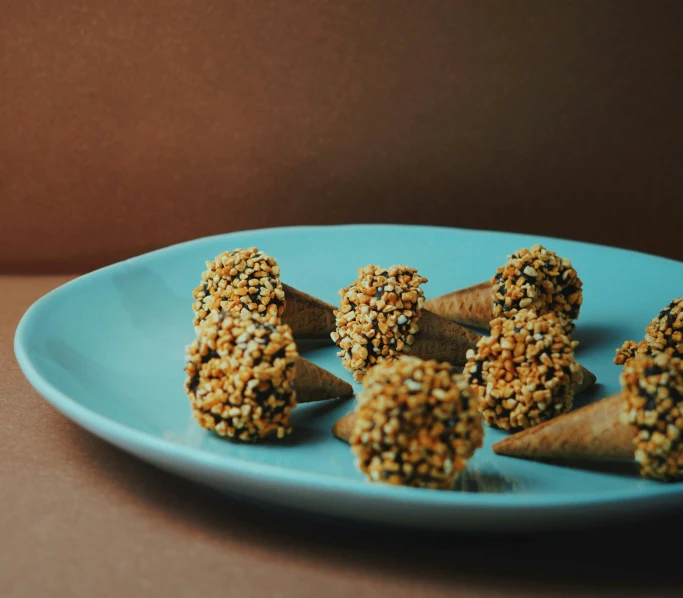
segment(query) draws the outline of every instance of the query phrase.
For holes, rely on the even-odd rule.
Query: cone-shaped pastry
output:
[[[654,356],[638,355],[625,365],[621,378],[622,392],[513,435],[493,445],[494,452],[503,455],[533,459],[635,459],[639,463],[642,476],[664,481],[677,480],[683,478],[683,360],[660,353]]]
[[[439,361],[446,361],[456,364],[465,364],[467,351],[476,345],[477,341],[481,338],[479,334],[464,328],[456,323],[443,318],[426,309],[422,309],[418,324],[419,328],[415,334],[413,343],[409,349],[409,354],[424,359],[433,359]]]
[[[440,363],[432,360],[426,361],[410,356],[401,356],[390,362],[384,362],[373,367],[363,379],[363,390],[360,394],[351,432],[348,439],[360,470],[372,481],[428,488],[451,489],[458,474],[466,465],[467,461],[482,444],[483,430],[480,417],[464,376],[453,372],[449,363]],[[338,429],[338,434],[348,434]]]
[[[506,264],[497,270],[496,275],[489,281],[435,298],[427,302],[426,307],[444,317],[463,324],[486,328],[494,317],[515,315],[520,309],[530,308],[540,314],[553,312],[560,317],[568,332],[574,329],[574,320],[578,317],[582,300],[582,284],[571,264],[570,260],[561,258],[537,243],[530,250],[523,248],[508,257]]]
[[[356,412],[350,412],[335,422],[332,428],[332,432],[336,437],[345,442],[350,442],[351,435],[356,421]]]
[[[295,358],[295,370],[294,387],[296,391],[296,403],[307,403],[334,398],[349,397],[353,395],[353,389],[351,385],[325,369],[300,356]]]
[[[484,329],[489,328],[489,323],[493,318],[493,299],[492,286],[490,280],[443,295],[426,301],[425,308],[440,316],[467,326]]]
[[[274,323],[280,322],[289,325],[296,339],[316,339],[329,338],[330,333],[335,330],[334,306],[289,286],[281,284],[279,266],[274,258],[252,247],[245,250],[239,249],[222,253],[213,260],[206,262],[207,269],[202,273],[202,282],[193,292],[194,301],[193,308],[195,314],[194,323],[196,328],[209,314],[227,311],[236,314],[248,311],[269,319]]]
[[[282,314],[282,323],[289,325],[292,329],[295,338],[308,339],[329,339],[331,334],[335,329],[335,318],[334,313],[335,307],[312,296],[283,283],[282,287],[285,294],[285,308]]]
[[[497,454],[535,459],[565,458],[570,459],[590,458],[603,459],[633,459],[635,430],[621,416],[626,412],[626,403],[623,394],[619,394],[593,403],[512,435],[493,445],[493,449]]]
[[[552,311],[539,316],[533,310],[521,310],[510,318],[499,317],[491,321],[491,334],[479,340],[476,350],[468,352],[468,362],[464,370],[480,400],[480,409],[486,424],[508,430],[531,427],[567,411],[572,407],[574,394],[595,384],[595,376],[583,368],[574,360],[574,348],[578,345],[578,341],[571,341],[558,317]]]
[[[191,402],[193,415],[202,427],[213,430],[220,435],[247,441],[254,441],[274,435],[280,439],[291,432],[290,413],[296,404],[353,395],[352,387],[332,374],[298,356],[291,329],[286,325],[271,325],[250,313],[234,316],[228,312],[208,317],[200,327],[198,338],[188,347],[185,390]]]
[[[360,380],[368,369],[378,362],[390,360],[407,353],[425,359],[435,359],[461,365],[465,363],[467,350],[474,347],[480,335],[423,309],[424,297],[420,284],[427,281],[415,269],[400,265],[385,270],[377,266],[370,265],[359,269],[359,277],[355,282],[340,291],[341,301],[340,308],[334,312],[336,319],[336,330],[331,336],[340,349],[339,354],[346,369],[354,373],[355,379]]]
[[[661,310],[657,317],[652,320],[646,329],[644,340],[638,343],[634,341],[625,341],[621,348],[617,349],[614,363],[621,365],[625,363],[631,358],[638,354],[650,355],[656,352],[662,352],[683,359],[683,298],[673,299],[669,305]]]

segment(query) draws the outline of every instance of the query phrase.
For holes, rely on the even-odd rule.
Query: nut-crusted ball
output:
[[[480,396],[480,410],[486,424],[507,430],[531,427],[569,410],[572,405],[575,386],[581,381],[581,368],[574,358],[574,350],[579,342],[571,340],[557,316],[551,312],[539,316],[533,310],[522,310],[510,318],[502,317],[492,320],[490,336],[484,337],[478,342],[476,351],[470,350],[467,355],[468,361],[463,372],[468,376],[474,392]]]
[[[639,465],[643,476],[662,481],[675,481],[683,478],[683,360],[661,352],[652,356],[638,355],[628,361],[622,372],[621,380],[628,406],[627,420],[636,427],[638,431],[635,439],[635,458]]]
[[[625,341],[621,348],[617,349],[614,363],[618,365],[624,364],[630,359],[637,355],[650,355],[661,352],[683,359],[683,297],[674,300],[657,315],[650,323],[647,328],[644,340],[639,342],[632,341]]]
[[[578,317],[582,301],[582,283],[568,258],[561,258],[551,251],[536,243],[531,249],[523,248],[509,256],[505,265],[497,270],[497,274],[491,280],[493,296],[493,317],[511,316],[523,309],[532,309],[541,314],[552,312],[559,316],[568,333],[575,327],[573,321]]]
[[[341,300],[340,309],[333,311],[336,318],[336,331],[330,335],[340,349],[339,354],[345,368],[354,373],[355,380],[360,380],[368,369],[381,360],[390,360],[404,353],[408,353],[419,328],[418,324],[425,298],[420,285],[428,280],[418,274],[416,269],[400,265],[385,269],[378,266],[369,265],[358,270],[359,276],[355,282],[340,291]]]
[[[358,468],[373,481],[427,488],[451,489],[460,470],[465,468],[467,461],[482,444],[483,431],[475,400],[471,396],[466,378],[453,370],[450,364],[423,360],[410,356],[401,356],[390,363],[384,362],[373,367],[363,379],[363,390],[359,397],[355,423],[350,440],[352,451],[356,455]]]
[[[191,402],[193,415],[200,425],[221,435],[245,441],[254,441],[274,435],[280,439],[291,432],[290,411],[296,404],[293,384],[297,351],[291,330],[287,325],[273,325],[252,314],[234,316],[227,311],[219,315],[211,315],[199,329],[199,337],[187,348],[185,390]]]
[[[249,311],[267,318],[273,323],[277,323],[285,308],[285,297],[279,277],[279,266],[274,258],[252,247],[245,250],[239,249],[222,253],[213,260],[206,262],[207,269],[202,273],[202,282],[193,292],[194,303],[193,308],[195,314],[194,325],[198,326],[210,313],[218,313],[226,311],[236,314]]]

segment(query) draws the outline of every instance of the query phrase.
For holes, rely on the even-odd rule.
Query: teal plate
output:
[[[387,266],[402,263],[415,267],[430,280],[424,289],[428,298],[487,279],[512,251],[539,242],[572,261],[584,283],[584,303],[575,334],[578,359],[597,375],[599,384],[580,399],[585,403],[618,392],[619,368],[612,363],[615,348],[625,339],[642,339],[645,325],[673,298],[682,295],[683,263],[603,246],[526,235],[417,226],[353,225],[349,226],[266,229],[215,236],[172,246],[98,270],[65,284],[37,301],[25,314],[15,336],[15,353],[26,376],[41,395],[69,418],[100,437],[158,467],[248,501],[344,519],[439,530],[489,530],[558,528],[656,512],[683,504],[683,484],[662,484],[638,478],[633,467],[592,470],[495,456],[489,447],[504,434],[487,428],[484,447],[472,458],[455,491],[424,490],[369,483],[356,469],[349,448],[330,434],[331,423],[354,407],[351,400],[296,407],[293,417],[295,432],[286,442],[250,446],[224,440],[194,424],[183,388],[184,349],[193,338],[191,292],[198,283],[205,261],[230,248],[255,246],[278,258],[284,282],[336,305],[339,289],[356,278],[357,267],[373,263]],[[351,381],[331,344],[300,347],[307,358]]]

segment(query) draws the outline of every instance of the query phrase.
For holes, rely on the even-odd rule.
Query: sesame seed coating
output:
[[[210,315],[199,328],[199,336],[187,348],[185,390],[191,402],[192,414],[201,426],[220,435],[245,441],[254,441],[274,435],[280,439],[291,432],[290,411],[297,405],[293,383],[295,372],[294,361],[298,354],[289,326],[271,324],[252,314],[234,316],[228,312]]]
[[[668,354],[659,352],[652,356],[638,355],[628,361],[621,374],[621,381],[627,403],[627,421],[637,427],[637,434],[634,440],[635,448],[635,458],[640,466],[641,475],[653,479],[663,481],[674,481],[683,479],[683,361]]]
[[[507,430],[531,427],[567,411],[572,407],[574,389],[581,379],[581,368],[574,358],[574,350],[579,342],[571,340],[559,318],[552,311],[538,316],[533,310],[522,309],[511,317],[500,317],[492,320],[490,336],[484,337],[478,342],[476,351],[470,349],[464,373],[468,376],[474,392],[478,393],[480,400],[479,407],[486,424]]]
[[[385,269],[378,266],[370,265],[358,269],[358,280],[340,291],[341,301],[339,309],[334,311],[337,330],[330,335],[340,349],[338,353],[345,368],[353,373],[356,380],[361,380],[365,372],[379,361],[390,360],[404,353],[408,353],[419,328],[418,324],[425,299],[420,285],[428,280],[418,274],[416,269],[400,265]]]
[[[624,364],[630,359],[637,355],[651,355],[658,352],[662,352],[683,359],[683,298],[676,298],[668,306],[662,309],[658,315],[652,320],[645,330],[646,332],[644,340],[637,342],[632,340],[626,341],[616,352],[614,363],[618,365]]]
[[[202,282],[193,292],[194,326],[198,326],[210,313],[219,313],[226,310],[234,314],[248,311],[269,318],[273,323],[277,323],[285,308],[285,297],[279,277],[279,266],[274,258],[253,247],[246,249],[237,249],[219,254],[214,260],[206,262],[206,269],[202,274]]]
[[[574,329],[573,321],[578,317],[582,301],[582,283],[568,258],[561,257],[537,243],[530,249],[523,248],[508,256],[508,260],[504,266],[498,269],[496,275],[491,279],[493,298],[493,317],[511,316],[523,309],[532,309],[540,314],[552,312],[560,317],[568,333]]]
[[[435,489],[451,489],[459,472],[465,468],[468,460],[482,444],[483,428],[476,404],[470,393],[466,378],[453,370],[450,364],[408,356],[401,356],[390,362],[383,362],[370,369],[363,380],[363,391],[359,394],[355,425],[351,435],[350,442],[358,467],[370,480],[392,484]]]

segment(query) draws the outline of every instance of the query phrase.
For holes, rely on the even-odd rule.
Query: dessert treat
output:
[[[427,301],[425,305],[428,309],[441,316],[466,325],[486,329],[493,318],[503,316],[510,317],[522,309],[533,309],[540,314],[552,312],[560,317],[568,332],[572,331],[582,303],[582,283],[568,258],[562,258],[538,244],[529,249],[523,248],[508,257],[506,264],[500,268],[491,280],[443,295]]]
[[[674,481],[683,478],[683,361],[664,353],[658,353],[652,356],[640,354],[626,362],[621,376],[622,392],[537,426],[515,434],[493,445],[494,452],[503,455],[533,459],[628,459],[637,461],[642,476],[661,481]]]
[[[208,317],[200,327],[198,338],[188,347],[185,371],[187,375],[185,390],[191,402],[193,415],[200,425],[221,435],[245,441],[256,441],[273,435],[281,438],[291,432],[290,411],[299,403],[353,395],[352,386],[298,355],[290,327],[283,324],[275,325],[249,313],[237,316],[225,311]]]
[[[356,421],[356,412],[353,411],[343,416],[333,424],[332,433],[339,439],[345,442],[350,442],[350,438]],[[459,366],[451,366],[450,369],[451,373],[462,373],[463,368]]]
[[[479,406],[485,423],[506,430],[531,427],[567,411],[573,406],[573,395],[595,384],[595,376],[574,360],[574,349],[579,342],[570,340],[560,320],[552,311],[539,316],[532,310],[524,309],[509,317],[499,317],[492,320],[490,336],[481,338],[475,350],[468,351],[468,361],[464,370],[474,391],[480,398]]]
[[[661,310],[657,317],[652,320],[645,330],[646,334],[643,340],[639,342],[633,341],[625,341],[621,348],[617,349],[614,364],[623,365],[630,359],[639,354],[650,355],[661,352],[683,359],[683,298],[676,298],[668,306]]]
[[[372,368],[364,378],[352,429],[348,438],[359,469],[372,481],[426,488],[451,489],[460,470],[465,468],[467,461],[482,444],[483,430],[475,401],[470,394],[467,380],[460,374],[452,372],[450,364],[408,356],[400,356],[391,362],[383,362]]]
[[[334,307],[294,288],[281,283],[279,266],[274,258],[252,247],[247,249],[237,249],[221,253],[213,260],[206,262],[207,269],[202,273],[202,283],[193,291],[194,326],[198,327],[209,314],[227,311],[237,315],[243,312],[255,313],[275,323],[281,322],[288,325],[296,338],[327,338],[335,328]]]
[[[341,301],[339,309],[334,312],[336,319],[336,331],[330,335],[340,349],[339,353],[345,368],[354,373],[354,378],[360,381],[366,371],[378,362],[390,360],[407,353],[425,359],[450,362],[454,364],[464,364],[467,350],[474,347],[480,335],[434,314],[423,308],[424,295],[420,285],[428,280],[419,275],[415,269],[400,265],[385,269],[378,266],[371,265],[359,269],[358,280],[340,291]]]

